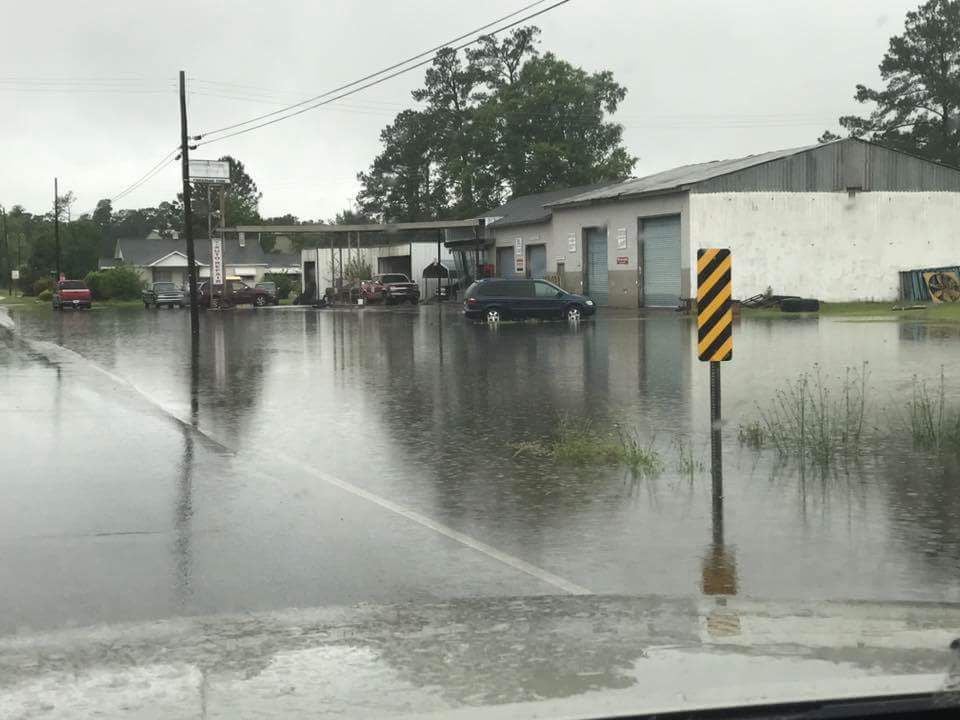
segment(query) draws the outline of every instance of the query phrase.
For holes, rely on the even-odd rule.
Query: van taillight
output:
[[[467,303],[470,304],[475,304],[479,301],[474,297],[470,297],[467,299]]]

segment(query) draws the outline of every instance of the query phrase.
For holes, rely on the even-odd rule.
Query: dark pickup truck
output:
[[[92,294],[83,281],[77,280],[60,280],[54,287],[52,297],[52,308],[55,310],[61,310],[65,307],[71,307],[75,309],[89,309],[92,305]]]
[[[165,306],[182,308],[185,300],[184,293],[178,286],[171,282],[156,282],[151,285],[142,292],[142,298],[145,308]]]

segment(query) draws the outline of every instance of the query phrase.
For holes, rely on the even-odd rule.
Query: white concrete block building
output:
[[[732,249],[734,296],[741,299],[764,292],[812,297],[827,301],[892,300],[898,297],[900,271],[960,264],[960,170],[852,138],[834,142],[686,166],[623,182],[517,198],[487,214],[487,231],[497,275],[555,277],[568,289],[590,295],[601,305],[625,307],[676,307],[696,295],[695,260],[697,248],[724,247]]]

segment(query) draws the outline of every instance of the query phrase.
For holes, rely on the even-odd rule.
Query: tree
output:
[[[496,113],[504,119],[497,168],[516,196],[560,187],[581,185],[620,178],[628,175],[636,161],[622,146],[622,125],[604,121],[605,114],[613,114],[626,95],[626,90],[614,81],[612,73],[606,71],[590,74],[548,53],[542,57],[532,58],[523,65],[515,82],[503,88],[497,95]]]
[[[376,222],[376,219],[359,209],[348,208],[338,212],[333,220],[327,224],[342,225],[371,224]]]
[[[113,218],[113,211],[111,199],[100,199],[97,203],[91,219],[100,227],[102,232],[106,233],[112,222]]]
[[[834,133],[829,130],[825,130],[818,139],[818,143],[822,144],[824,143],[831,142],[836,140],[841,139],[841,136]]]
[[[626,176],[636,162],[622,146],[622,126],[605,120],[605,115],[614,113],[627,92],[608,71],[590,74],[548,53],[541,58],[535,47],[538,28],[522,26],[503,39],[488,37],[463,57],[450,48],[439,51],[425,74],[423,86],[411,93],[423,108],[403,111],[381,133],[382,148],[367,172],[358,174],[362,187],[357,198],[360,211],[386,221],[473,216],[500,204],[508,194],[523,194],[568,185],[583,184]]]
[[[868,117],[846,116],[840,118],[841,125],[855,137],[864,137],[894,148],[953,165],[960,164],[960,20],[960,0],[930,0],[915,10],[906,14],[904,34],[892,37],[879,68],[885,86],[881,91],[857,84],[855,99],[859,102],[873,104],[873,110]]]

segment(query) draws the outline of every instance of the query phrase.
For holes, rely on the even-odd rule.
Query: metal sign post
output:
[[[710,363],[711,458],[714,489],[714,503],[722,502],[722,441],[720,429],[721,417],[721,382],[720,363],[732,359],[733,340],[732,333],[732,307],[731,254],[728,249],[699,249],[697,255],[697,275],[698,279],[697,298],[698,350],[699,360]]]

